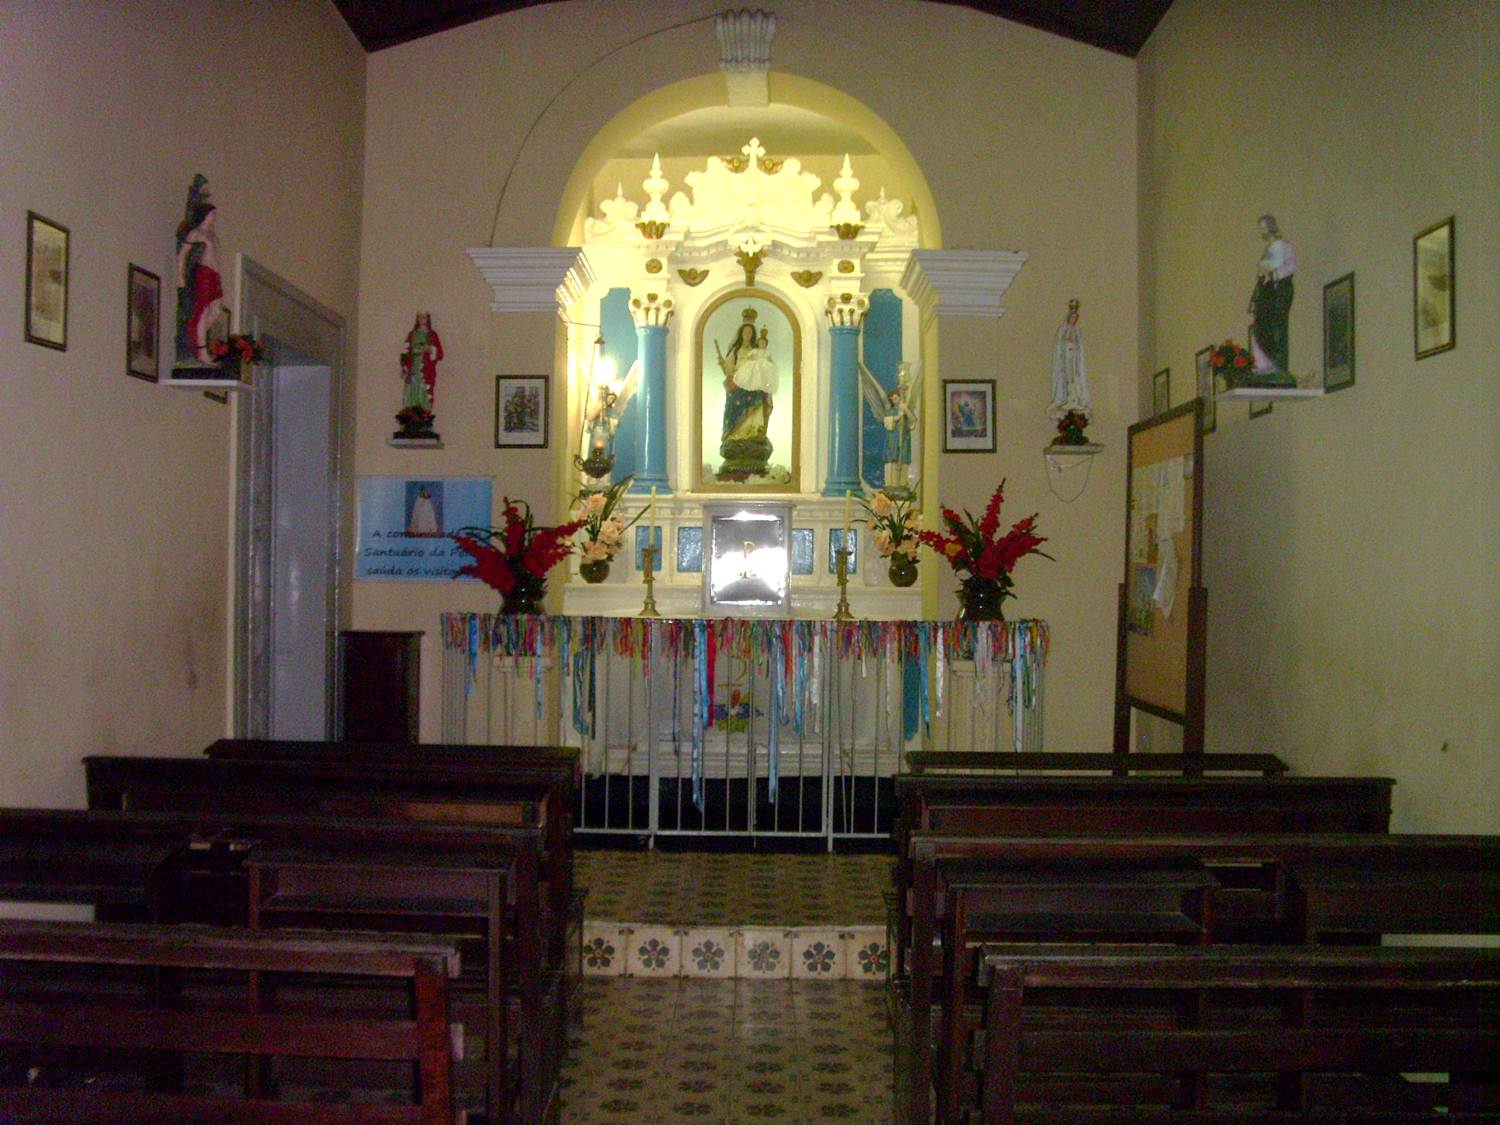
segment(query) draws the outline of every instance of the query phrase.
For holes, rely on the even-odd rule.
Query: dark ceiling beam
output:
[[[928,0],[972,9],[1023,24],[1130,57],[1135,57],[1170,5],[1171,0]],[[492,16],[558,0],[334,0],[336,7],[365,50],[371,53]]]

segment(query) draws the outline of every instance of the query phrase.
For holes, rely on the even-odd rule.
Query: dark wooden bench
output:
[[[897,776],[894,784],[898,803],[893,904],[903,899],[912,882],[909,840],[912,833],[924,829],[949,833],[997,836],[1119,836],[1173,833],[1383,832],[1389,827],[1391,778],[1187,777],[1087,777],[1044,775],[999,776],[930,774]],[[912,939],[905,910],[892,912],[893,974],[900,980],[909,970],[904,957]]]
[[[1277,947],[1102,947],[1088,950],[987,945],[977,974],[985,997],[983,1029],[975,1034],[976,1087],[982,1125],[1097,1125],[1262,1125],[1266,1123],[1492,1123],[1500,1119],[1500,953],[1492,949]]]
[[[335,935],[272,935],[194,927],[0,921],[0,1045],[11,1065],[0,1088],[0,1120],[10,1123],[146,1123],[240,1122],[273,1125],[447,1125],[463,1120],[455,1111],[450,1072],[455,1055],[448,1011],[448,981],[458,974],[459,957],[452,945],[440,942],[352,939]],[[206,1092],[154,1084],[150,1054],[161,1052],[208,1061],[243,1055],[258,1059],[376,1060],[410,1068],[418,1077],[407,1104],[359,1104],[267,1098],[258,1090],[236,1090],[237,1082],[204,1083]],[[315,974],[318,981],[378,981],[402,986],[406,999],[391,1010],[338,1011],[322,1006],[282,1012],[241,995],[237,1005],[225,997],[236,977],[248,980],[262,974]],[[212,999],[198,1004],[193,989],[177,990],[166,1005],[150,974],[166,970],[185,975],[206,974]],[[89,1073],[71,1072],[54,1061],[68,1056]],[[145,976],[148,984],[132,985],[131,972]]]
[[[551,952],[552,959],[566,958],[576,1011],[580,1011],[582,922],[585,891],[574,882],[573,831],[582,781],[580,753],[576,748],[468,744],[364,742],[343,741],[331,742],[254,739],[219,739],[206,748],[203,755],[214,760],[376,763],[423,767],[426,774],[456,766],[467,778],[471,769],[500,781],[543,781],[548,789],[545,807],[549,851],[558,861],[547,872],[550,885],[556,883],[552,909],[569,922]]]
[[[942,1121],[959,1120],[957,1084],[969,1019],[974,951],[986,940],[1206,942],[1225,939],[1276,942],[1371,941],[1382,934],[1500,934],[1500,837],[1353,835],[1298,835],[1092,838],[1019,837],[1002,839],[917,832],[911,840],[915,882],[907,898],[913,933],[908,987],[897,984],[897,1027],[910,1120],[926,1121],[930,1082]]]
[[[1270,777],[1286,775],[1287,764],[1272,753],[1220,754],[1056,752],[911,751],[905,755],[906,771],[913,775],[954,772],[1007,773],[1022,772],[1091,773],[1121,776],[1155,773],[1188,776],[1219,774],[1240,774]]]
[[[24,843],[26,857],[44,853],[57,858],[65,875],[84,866],[70,856],[91,857],[118,848],[153,848],[165,869],[113,867],[108,901],[144,902],[146,889],[162,888],[163,914],[175,920],[254,921],[250,883],[261,857],[294,848],[331,866],[400,870],[405,898],[384,915],[355,909],[275,918],[278,923],[457,935],[469,948],[470,968],[456,985],[457,1014],[486,1049],[460,1072],[462,1090],[474,1090],[482,1103],[508,1107],[555,1101],[569,994],[561,972],[545,967],[543,909],[537,872],[540,833],[530,828],[205,811],[132,813],[26,809],[0,811],[0,885],[18,892],[0,898],[95,903],[95,880],[48,887],[45,868],[12,874],[4,864],[9,843]],[[429,891],[455,861],[483,877],[486,893],[476,902],[470,895],[460,917],[447,902],[435,901]],[[540,1120],[495,1112],[489,1120]]]

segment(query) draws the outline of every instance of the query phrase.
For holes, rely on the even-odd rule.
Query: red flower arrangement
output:
[[[581,519],[553,527],[537,527],[528,503],[506,497],[504,501],[503,526],[499,528],[464,527],[450,535],[457,546],[476,561],[458,570],[457,575],[475,577],[500,593],[503,600],[502,613],[539,612],[547,572],[572,552],[571,536],[584,525]]]
[[[1249,351],[1227,338],[1223,345],[1216,345],[1211,348],[1209,359],[1211,368],[1217,370],[1244,371],[1251,368],[1253,361]]]
[[[210,351],[216,361],[222,362],[233,358],[242,364],[254,364],[262,362],[265,357],[264,346],[252,336],[237,334],[229,334],[226,340],[212,344]]]
[[[1047,540],[1034,533],[1035,514],[1017,522],[1002,536],[998,536],[1005,481],[1001,481],[978,521],[967,510],[962,514],[945,507],[941,516],[951,534],[934,531],[919,532],[920,541],[944,557],[956,573],[969,575],[962,582],[966,618],[999,616],[1000,603],[1012,593],[1011,571],[1020,558],[1033,553],[1052,558],[1037,548]],[[973,612],[976,602],[982,603],[981,612]]]

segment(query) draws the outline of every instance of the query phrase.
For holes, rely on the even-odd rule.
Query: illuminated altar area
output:
[[[796,158],[779,158],[752,136],[733,157],[714,157],[685,174],[677,191],[654,158],[638,203],[620,187],[584,225],[583,246],[557,293],[559,313],[567,327],[568,447],[558,453],[567,480],[589,479],[574,463],[599,432],[600,405],[611,395],[629,395],[612,432],[613,466],[597,485],[633,478],[620,515],[647,513],[631,532],[606,581],[594,586],[581,581],[576,558],[563,593],[563,613],[611,616],[639,611],[644,548],[657,547],[656,598],[663,614],[690,617],[704,608],[705,502],[733,500],[789,502],[790,616],[830,617],[838,597],[833,553],[850,527],[849,600],[859,616],[911,620],[921,615],[922,590],[893,586],[863,527],[858,504],[886,481],[885,429],[860,392],[861,368],[887,392],[897,385],[899,364],[919,365],[921,312],[905,288],[920,225],[901,200],[880,193],[856,203],[861,184],[847,155],[830,191]],[[906,488],[920,489],[923,436],[918,428],[893,471]]]

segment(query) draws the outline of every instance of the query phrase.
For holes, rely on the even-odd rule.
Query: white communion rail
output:
[[[649,838],[680,835],[795,836],[835,840],[888,837],[893,817],[892,781],[907,750],[1042,750],[1043,674],[1048,635],[1043,622],[779,621],[504,616],[451,613],[442,615],[442,741],[515,745],[565,745],[582,747],[586,774],[574,828],[585,833],[624,832]]]

